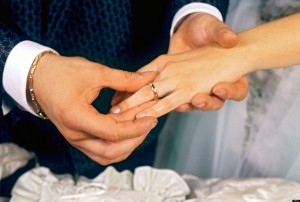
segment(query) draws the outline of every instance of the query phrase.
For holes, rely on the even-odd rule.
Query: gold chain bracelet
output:
[[[30,68],[29,74],[28,77],[28,85],[29,95],[35,110],[39,117],[43,118],[44,119],[48,119],[47,115],[46,114],[41,107],[37,101],[36,98],[33,87],[33,77],[37,66],[39,61],[40,61],[41,57],[48,53],[59,55],[55,52],[50,50],[46,50],[48,51],[45,51],[36,56]]]

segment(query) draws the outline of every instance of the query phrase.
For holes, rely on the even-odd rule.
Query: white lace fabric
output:
[[[34,157],[34,155],[26,150],[22,148],[21,148],[16,145],[12,143],[2,143],[0,147],[0,179],[4,178],[10,175],[15,172],[15,171],[21,167],[25,166],[28,162],[28,161]]]
[[[300,199],[300,184],[296,182],[290,181],[284,179],[274,178],[258,178],[236,179],[230,179],[224,180],[213,178],[206,180],[202,180],[194,176],[186,175],[181,177],[183,177],[187,182],[197,197],[199,202],[230,202],[285,202]]]
[[[164,169],[157,169],[145,166],[137,168],[134,174],[128,171],[119,172],[112,167],[109,167],[97,177],[93,179],[88,179],[82,176],[76,181],[69,175],[55,175],[48,169],[44,167],[35,168],[21,176],[13,190],[11,202],[55,202],[118,202],[122,201],[131,202],[215,202],[223,201],[238,202],[279,202],[290,201],[300,199],[300,183],[277,178],[263,178],[231,179],[223,180],[215,178],[204,180],[191,175],[187,175],[179,176],[175,171]]]
[[[119,173],[115,168],[109,167],[103,172],[93,179],[82,177],[75,178],[69,174],[59,175],[54,174],[47,167],[37,167],[27,172],[20,177],[13,188],[11,199],[6,199],[0,198],[0,201],[23,202],[129,202],[217,202],[221,201],[240,202],[277,202],[290,201],[300,199],[300,184],[296,182],[282,179],[272,178],[256,178],[234,179],[220,180],[222,179],[212,178],[205,180],[192,175],[185,175],[181,176],[174,171],[169,169],[158,169],[146,166],[136,168],[134,174],[127,170]],[[6,167],[6,173],[12,173],[27,161],[26,160],[33,156],[25,150],[13,144],[0,144],[0,161],[6,164],[0,164],[1,171]],[[22,164],[17,164],[20,159],[24,160]],[[7,163],[14,165],[7,167]],[[13,151],[11,154],[7,151]]]
[[[116,201],[137,202],[181,202],[185,201],[186,197],[190,192],[189,188],[185,182],[176,172],[169,170],[157,169],[145,166],[137,168],[133,174],[129,171],[118,172],[115,168],[109,167],[97,177],[93,179],[89,179],[84,177],[80,177],[75,181],[71,175],[56,175],[50,172],[49,168],[39,167],[34,169],[26,173],[20,177],[13,189],[11,201],[14,202],[31,202],[35,201],[44,202],[54,201],[59,202],[70,202],[79,201],[90,202],[94,201],[101,202],[112,202]]]

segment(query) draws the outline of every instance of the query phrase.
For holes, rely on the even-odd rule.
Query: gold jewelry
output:
[[[153,91],[154,97],[153,99],[156,100],[158,99],[158,94],[157,89],[153,83],[150,83],[148,84],[152,91]]]
[[[46,50],[48,51],[45,51],[36,56],[30,68],[29,74],[28,77],[28,84],[29,96],[31,100],[33,105],[36,112],[40,117],[44,119],[48,119],[47,115],[45,113],[37,101],[34,93],[33,84],[33,79],[34,73],[36,69],[38,62],[39,62],[41,57],[48,53],[59,55],[57,53],[50,50]]]

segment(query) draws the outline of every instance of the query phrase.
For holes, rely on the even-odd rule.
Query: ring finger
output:
[[[148,102],[157,98],[161,98],[174,91],[174,86],[172,82],[171,81],[169,82],[165,80],[165,81],[154,82],[143,87],[127,99],[120,103],[116,106],[112,107],[111,112],[114,113],[119,113],[126,110],[144,103]]]

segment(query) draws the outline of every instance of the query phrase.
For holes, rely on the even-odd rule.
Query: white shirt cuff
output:
[[[210,14],[214,16],[220,20],[221,21],[223,21],[222,15],[219,10],[215,7],[205,3],[191,3],[184,6],[179,10],[177,12],[173,19],[171,28],[170,33],[171,37],[172,36],[175,30],[182,20],[188,15],[192,13],[198,12],[202,12]]]
[[[50,48],[31,41],[22,41],[15,46],[11,51],[6,61],[4,68],[3,77],[3,81],[2,79],[4,89],[9,96],[13,99],[20,108],[29,112],[37,116],[34,110],[29,104],[26,97],[27,79],[30,68],[36,56],[42,52],[49,50],[55,51]],[[2,107],[4,115],[10,111],[14,104],[12,104],[10,100],[3,96],[3,103]]]

